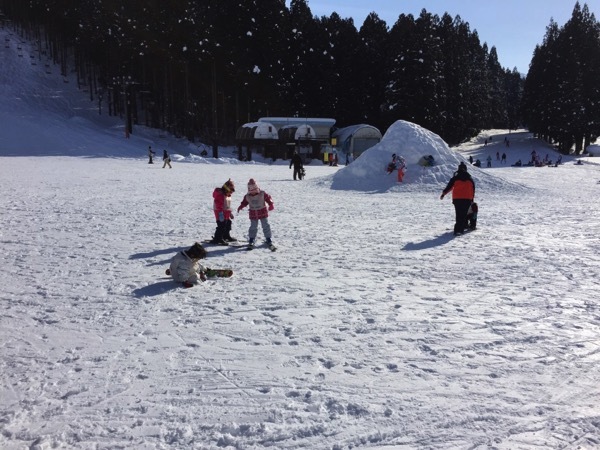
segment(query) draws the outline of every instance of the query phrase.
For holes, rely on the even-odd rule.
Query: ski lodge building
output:
[[[236,133],[236,145],[238,149],[238,156],[240,160],[252,160],[252,151],[257,151],[267,158],[278,159],[290,159],[294,151],[298,152],[307,164],[313,159],[320,159],[326,161],[329,153],[337,153],[340,161],[356,158],[365,150],[378,143],[383,135],[376,128],[368,125],[357,125],[338,130],[334,129],[335,119],[327,118],[269,117],[264,117],[255,122],[247,123],[241,126]]]

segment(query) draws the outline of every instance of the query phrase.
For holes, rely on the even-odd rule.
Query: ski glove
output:
[[[241,205],[240,207],[237,208],[237,212],[239,213],[242,209]]]
[[[443,200],[444,196],[444,194],[441,194],[440,199]]]
[[[268,209],[270,211],[274,210],[274,205],[270,205]]]
[[[233,220],[234,218],[234,216],[231,212],[230,214],[230,220]]]
[[[218,220],[219,222],[223,222],[225,220],[224,218],[224,214],[221,210],[221,212],[219,212],[218,216]]]

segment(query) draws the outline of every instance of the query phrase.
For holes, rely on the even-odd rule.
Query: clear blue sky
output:
[[[576,0],[369,0],[306,0],[313,15],[319,16],[330,16],[332,12],[336,12],[343,18],[353,18],[356,28],[360,29],[365,18],[371,12],[375,12],[391,28],[401,13],[418,16],[423,8],[429,12],[441,16],[447,11],[452,17],[459,15],[463,21],[469,23],[471,31],[476,30],[482,43],[487,42],[489,48],[495,45],[498,55],[499,61],[502,66],[511,70],[515,67],[522,73],[526,74],[536,45],[542,43],[551,18],[561,27],[570,19]],[[600,0],[579,1],[581,6],[587,4],[590,11],[600,20]],[[285,0],[289,8],[290,1]]]

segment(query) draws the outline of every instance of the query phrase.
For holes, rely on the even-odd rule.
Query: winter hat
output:
[[[234,183],[230,178],[227,182],[226,181],[222,187],[223,191],[224,190],[227,192],[235,192],[235,188]]]
[[[257,184],[253,178],[251,178],[248,183],[248,193],[251,194],[255,194],[260,192],[260,189]]]
[[[187,256],[188,256],[193,259],[202,259],[206,257],[206,251],[202,246],[202,245],[197,242],[195,242],[193,246],[188,250],[186,252]]]
[[[466,172],[467,171],[467,167],[465,163],[463,162],[461,162],[458,167],[458,170],[459,172],[462,171]]]

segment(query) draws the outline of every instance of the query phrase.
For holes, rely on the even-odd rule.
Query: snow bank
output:
[[[488,174],[480,169],[470,165],[468,161],[459,153],[451,149],[445,141],[438,135],[416,124],[400,120],[392,124],[383,137],[380,143],[366,151],[351,164],[337,172],[332,178],[332,189],[385,192],[389,191],[409,189],[415,185],[426,188],[437,189],[451,178],[462,161],[469,166],[469,170],[476,182],[482,186],[499,188],[507,185],[506,181]],[[406,172],[402,183],[397,182],[396,173],[387,174],[385,169],[391,160],[394,153],[403,157],[406,162]],[[432,155],[436,164],[431,167],[424,167],[418,163],[423,156]]]

